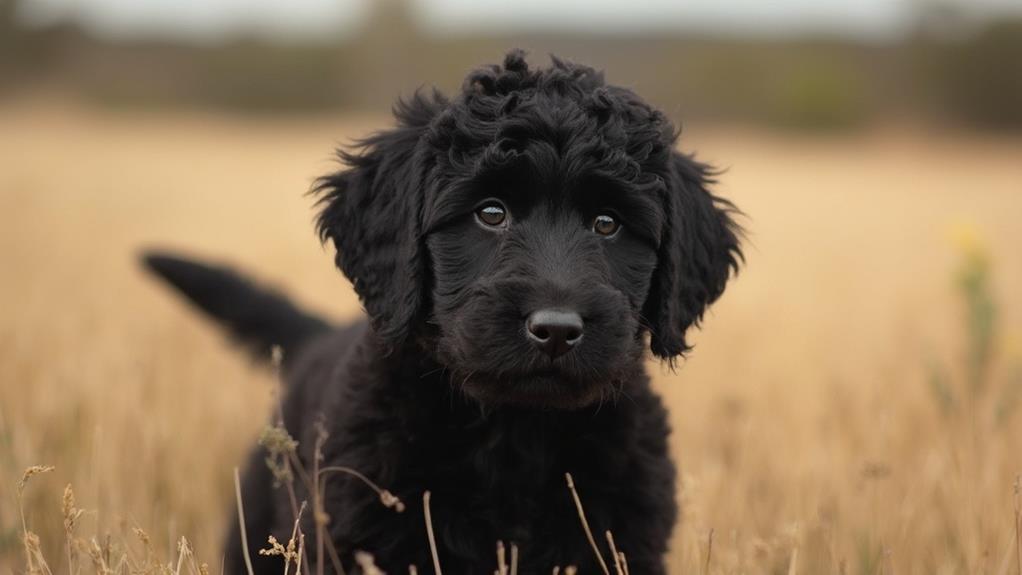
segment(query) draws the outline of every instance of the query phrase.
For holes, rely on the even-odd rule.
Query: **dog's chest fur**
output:
[[[326,485],[326,508],[331,517],[331,535],[342,555],[358,550],[370,551],[387,573],[406,572],[409,562],[423,568],[431,564],[422,509],[422,492],[432,491],[432,514],[442,566],[447,573],[481,573],[494,571],[496,541],[518,544],[521,555],[520,573],[549,573],[553,566],[577,565],[583,573],[599,569],[584,535],[564,475],[572,473],[589,521],[602,546],[604,531],[612,529],[620,547],[628,556],[633,573],[658,573],[675,514],[673,466],[668,459],[666,414],[639,365],[624,395],[598,406],[574,412],[498,408],[485,411],[458,393],[446,372],[414,356],[384,358],[366,336],[349,332],[314,346],[288,379],[291,391],[285,405],[285,425],[300,442],[301,458],[310,469],[316,433],[312,414],[321,414],[330,435],[324,446],[322,466],[342,465],[357,469],[397,495],[408,507],[403,514],[384,507],[371,489],[346,476],[333,476]],[[278,494],[278,529],[289,530],[291,515],[286,498]],[[333,363],[331,380],[303,379],[303,373],[320,374],[327,363]],[[346,353],[338,354],[339,345],[354,339]]]

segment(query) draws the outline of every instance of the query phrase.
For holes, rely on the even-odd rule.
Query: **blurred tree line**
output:
[[[728,38],[664,32],[640,35],[528,32],[443,37],[420,30],[406,1],[380,1],[359,31],[330,42],[295,39],[273,42],[257,37],[233,37],[211,46],[159,40],[116,41],[92,36],[70,22],[34,29],[18,25],[15,0],[0,0],[0,98],[55,90],[92,103],[109,106],[182,106],[271,113],[349,109],[382,110],[398,95],[430,84],[448,92],[457,88],[468,70],[483,63],[497,62],[508,48],[523,47],[542,60],[548,52],[603,68],[614,82],[629,86],[674,115],[692,119],[760,122],[772,125],[817,129],[845,129],[883,120],[928,122],[1004,130],[1022,130],[1022,18],[991,21],[978,25],[937,4],[921,8],[914,31],[901,40],[877,43],[822,36],[790,39]]]

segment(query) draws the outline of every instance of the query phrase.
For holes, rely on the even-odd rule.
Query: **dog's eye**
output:
[[[612,216],[605,214],[600,214],[594,220],[592,226],[592,230],[599,235],[607,237],[612,236],[621,228],[620,223]]]
[[[499,202],[493,201],[480,206],[476,211],[476,216],[481,223],[490,227],[499,227],[505,225],[507,218],[507,213],[505,208]]]

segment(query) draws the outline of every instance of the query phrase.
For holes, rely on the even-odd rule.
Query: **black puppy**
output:
[[[356,550],[369,551],[383,569],[393,574],[432,564],[419,500],[424,490],[432,490],[432,514],[442,566],[447,573],[493,573],[495,541],[516,542],[521,550],[520,573],[549,573],[554,566],[577,565],[584,574],[599,570],[565,485],[565,471],[573,474],[594,532],[612,531],[634,574],[664,573],[663,559],[676,516],[674,467],[669,457],[667,416],[644,371],[646,340],[655,356],[670,361],[689,349],[684,336],[723,290],[741,255],[730,203],[709,193],[710,168],[674,150],[676,132],[667,119],[629,90],[605,84],[599,71],[555,59],[550,69],[529,69],[521,52],[511,52],[502,64],[471,73],[456,98],[420,94],[396,107],[397,127],[369,137],[356,152],[341,152],[347,168],[320,180],[319,233],[337,247],[336,263],[353,282],[370,322],[336,330],[224,270],[152,254],[147,263],[262,354],[275,344],[284,347],[287,392],[282,422],[299,444],[299,457],[310,470],[320,419],[328,432],[319,466],[348,466],[390,489],[410,507],[404,514],[385,508],[374,493],[347,476],[331,476],[325,489],[330,536],[348,573]],[[288,495],[275,487],[262,450],[254,451],[242,484],[250,550],[264,548],[267,534],[286,540],[294,519]],[[226,547],[227,572],[245,571],[239,531],[234,529]],[[279,558],[253,557],[257,574],[279,572]]]

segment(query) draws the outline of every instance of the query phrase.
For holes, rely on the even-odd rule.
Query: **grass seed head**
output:
[[[361,568],[365,575],[386,575],[385,572],[375,565],[374,559],[372,555],[363,551],[357,551],[355,554],[355,561]]]
[[[296,453],[299,442],[293,439],[283,425],[266,426],[259,437],[259,444],[265,448],[269,454],[265,461],[273,476],[277,485],[289,484],[294,479],[290,464],[290,457]]]
[[[388,490],[385,489],[380,492],[380,497],[381,501],[385,507],[394,509],[396,512],[400,513],[405,510],[405,506],[402,501]]]
[[[68,537],[72,537],[77,526],[78,520],[85,511],[76,507],[75,496],[71,484],[68,484],[65,488],[62,500],[62,510],[65,532]]]
[[[18,494],[20,496],[29,480],[36,475],[50,472],[54,470],[55,466],[37,465],[36,466],[32,466],[26,469],[21,479],[18,484]]]
[[[259,554],[265,556],[285,556],[288,550],[271,534],[268,538],[269,548],[259,550]]]

